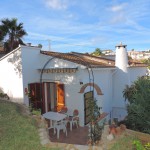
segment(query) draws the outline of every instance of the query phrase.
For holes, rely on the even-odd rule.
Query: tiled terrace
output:
[[[57,138],[57,134],[54,135],[54,130],[52,129],[49,130],[50,141],[53,142],[64,143],[71,144],[86,145],[87,145],[88,141],[88,126],[80,127],[78,128],[75,126],[74,125],[72,131],[70,131],[70,126],[68,122],[67,127],[67,137],[65,133],[63,133],[63,130],[60,130],[60,136],[58,140]],[[109,113],[104,113],[106,112],[102,113],[99,119],[99,121],[105,118],[108,114]]]
[[[62,129],[60,132],[60,136],[58,140],[57,138],[57,134],[54,135],[53,129],[50,129],[49,131],[50,141],[53,142],[65,143],[70,144],[76,144],[83,145],[87,145],[88,137],[88,126],[76,128],[78,127],[74,126],[71,132],[70,129],[69,124],[67,127],[67,137],[65,133],[64,134]]]

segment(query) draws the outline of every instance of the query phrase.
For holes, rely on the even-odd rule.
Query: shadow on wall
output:
[[[7,60],[10,64],[11,62],[13,66],[14,64],[14,69],[16,73],[17,74],[18,74],[21,79],[22,73],[22,69],[21,56],[21,51],[17,51],[14,53],[12,53],[12,57],[11,55]]]

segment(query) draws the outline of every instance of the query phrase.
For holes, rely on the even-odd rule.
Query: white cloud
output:
[[[110,22],[114,24],[119,23],[125,23],[127,19],[126,18],[126,17],[124,13],[120,13],[118,14],[113,17],[112,18]]]
[[[64,40],[64,37],[52,35],[45,34],[41,34],[32,32],[28,32],[28,35],[30,35],[30,40],[41,40],[45,41],[51,39],[55,41],[60,41]],[[27,39],[29,39],[28,36]]]
[[[111,11],[116,12],[122,11],[126,8],[127,4],[128,3],[121,3],[123,4],[115,5],[111,7],[110,8]]]
[[[128,14],[126,9],[128,4],[129,3],[121,3],[117,5],[114,5],[108,8],[107,10],[111,12],[110,17],[111,15],[111,18],[110,23],[115,24],[121,23],[125,23],[127,20],[128,15],[126,14]]]
[[[46,6],[50,7],[50,8],[58,10],[65,9],[67,8],[67,1],[65,0],[45,0]]]
[[[96,36],[98,37],[94,37],[91,39],[91,43],[92,45],[95,44],[93,45],[97,44],[102,43],[107,41],[107,38],[103,36],[103,37],[98,36],[100,37]]]

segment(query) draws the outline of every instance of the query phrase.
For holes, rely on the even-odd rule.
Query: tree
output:
[[[96,48],[94,52],[93,51],[92,55],[98,56],[102,55],[102,50],[101,52],[100,48]]]
[[[127,106],[127,110],[128,114],[126,118],[126,123],[129,125],[128,128],[139,131],[143,132],[148,133],[150,134],[150,119],[149,115],[150,109],[150,76],[144,76],[146,77],[141,77],[133,83],[130,87],[128,86],[124,89],[123,94],[126,100],[127,98],[129,103]]]
[[[38,47],[41,48],[42,48],[42,44],[38,44]]]
[[[1,21],[0,28],[0,42],[4,42],[4,49],[5,49],[7,53],[11,51],[17,47],[18,47],[19,44],[21,44],[25,45],[22,40],[23,36],[27,35],[26,31],[23,28],[23,23],[19,23],[18,25],[17,20],[16,18],[8,19],[7,17],[6,19],[2,19]]]
[[[150,58],[141,60],[142,62],[147,64],[149,69],[150,69]]]

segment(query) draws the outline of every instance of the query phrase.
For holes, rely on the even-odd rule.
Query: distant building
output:
[[[110,50],[104,50],[103,49],[102,54],[106,54],[104,55],[112,53],[114,51]]]
[[[137,60],[148,59],[150,58],[150,52],[148,51],[128,51],[128,56],[129,56],[133,59]]]

